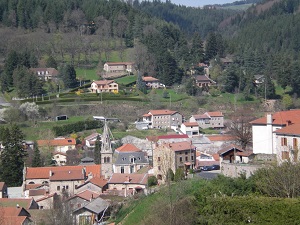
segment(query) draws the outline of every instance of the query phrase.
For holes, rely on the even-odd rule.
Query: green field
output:
[[[77,79],[91,80],[91,81],[95,80],[99,80],[100,79],[98,75],[96,73],[96,68],[92,69],[77,68],[76,71],[76,75]]]
[[[119,84],[125,85],[126,86],[135,82],[136,82],[137,78],[137,76],[135,75],[128,75],[130,76],[126,76],[119,78],[115,79],[115,81]]]

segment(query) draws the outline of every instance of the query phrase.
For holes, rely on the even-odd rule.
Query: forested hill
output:
[[[214,7],[206,7],[202,8],[188,7],[179,5],[172,4],[169,0],[165,3],[158,0],[154,0],[153,2],[149,1],[142,1],[139,5],[138,3],[134,4],[134,8],[138,9],[158,18],[160,18],[166,21],[171,22],[179,26],[181,29],[189,34],[196,32],[200,34],[202,38],[206,38],[209,32],[215,32],[222,21],[227,18],[231,16],[236,14],[237,12],[232,10],[218,9]]]

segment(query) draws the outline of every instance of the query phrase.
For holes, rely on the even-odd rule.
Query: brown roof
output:
[[[293,124],[288,126],[287,126],[281,129],[279,129],[275,131],[273,132],[277,134],[288,135],[300,135],[300,124]]]
[[[29,220],[27,216],[3,216],[4,220],[2,225],[23,225],[27,218]]]
[[[275,125],[280,125],[282,126],[287,125],[290,123],[295,124],[299,124],[300,122],[300,109],[296,109],[298,110],[283,111],[277,112],[272,115],[272,124]],[[259,124],[266,125],[267,123],[267,116],[260,118],[250,122],[252,124]]]
[[[234,141],[238,139],[234,136],[226,135],[213,135],[209,136],[205,136],[211,141]]]
[[[129,143],[125,144],[120,147],[116,149],[116,151],[121,152],[140,152],[141,150],[134,145]]]
[[[0,198],[0,205],[3,207],[16,207],[16,205],[19,205],[21,209],[21,207],[28,209],[31,207],[33,200],[34,202],[33,198]]]
[[[58,75],[58,71],[54,68],[30,68],[31,71],[35,73],[40,72],[44,72],[48,71],[48,75],[56,76]],[[46,75],[45,73],[44,75]]]
[[[197,126],[199,126],[197,122],[187,122],[183,123],[186,127]]]
[[[253,151],[245,151],[243,152],[237,152],[236,155],[241,156],[247,157],[253,154]]]
[[[29,190],[38,188],[39,187],[43,186],[43,184],[26,184],[25,186],[25,190]]]
[[[143,81],[147,82],[151,82],[160,81],[158,79],[150,76],[146,76],[148,77],[143,77]]]
[[[111,184],[121,184],[125,183],[138,184],[142,184],[146,185],[147,183],[148,178],[148,174],[132,174],[122,173],[124,174],[118,173],[114,173],[110,179],[109,179],[108,183]]]
[[[157,115],[172,115],[176,113],[177,113],[177,111],[165,110],[150,110],[148,114]]]
[[[78,170],[60,171],[58,171],[52,172],[52,176],[49,177],[50,181],[57,181],[74,180],[85,180],[85,175],[81,169]]]
[[[12,207],[1,207],[1,217],[4,219],[0,221],[4,223],[2,224],[1,222],[1,225],[22,225],[27,218],[30,217],[30,213],[25,209],[21,207],[18,207],[14,206]]]
[[[96,83],[98,85],[107,85],[116,81],[112,80],[101,80],[99,81],[95,81],[92,83]]]
[[[39,146],[63,146],[76,145],[76,140],[73,138],[68,138],[64,139],[60,139],[46,140],[37,140],[38,147]]]
[[[86,173],[87,175],[91,173],[93,176],[100,177],[100,165],[80,165],[76,166],[70,166],[50,167],[27,167],[26,170],[26,179],[49,179],[50,171],[54,172],[55,173],[57,171],[66,171],[79,170],[81,171],[85,166],[86,170]]]
[[[6,182],[0,182],[0,191],[2,191],[4,187],[5,183]]]
[[[93,192],[89,190],[85,190],[85,191],[78,193],[74,196],[71,198],[78,197],[79,197],[88,201],[91,201],[89,200],[97,198],[101,195],[95,192]]]
[[[223,113],[219,111],[214,111],[216,112],[207,112],[205,113],[212,117],[222,117],[223,115]]]
[[[183,141],[185,142],[181,142],[171,143],[165,144],[165,146],[170,148],[174,151],[179,151],[188,150],[195,149],[195,145],[194,147],[190,141]]]
[[[29,191],[29,196],[34,196],[45,195],[47,191],[44,189],[32,189],[30,190]]]
[[[101,188],[105,186],[107,184],[107,180],[102,178],[96,177],[94,177],[88,180],[83,184],[77,187],[77,189],[87,184],[87,183],[91,183]]]
[[[199,82],[207,82],[214,83],[216,82],[210,79],[210,78],[205,75],[199,75],[195,76],[196,81]]]
[[[241,147],[233,144],[230,145],[225,147],[218,151],[218,154],[221,155],[222,155],[227,152],[235,149],[236,151],[237,153],[237,151],[242,152],[244,151]]]
[[[213,157],[215,161],[219,161],[220,159],[219,154],[215,153],[216,154],[212,154]]]

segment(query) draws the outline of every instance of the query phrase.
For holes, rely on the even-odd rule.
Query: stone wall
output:
[[[264,165],[243,164],[242,163],[238,164],[228,163],[222,163],[221,166],[221,173],[226,176],[231,177],[238,177],[242,174],[245,174],[247,178],[251,176],[257,169],[264,167]]]

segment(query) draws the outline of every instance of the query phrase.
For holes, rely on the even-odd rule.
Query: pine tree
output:
[[[204,57],[203,43],[199,34],[197,33],[195,33],[192,40],[191,57],[194,59],[194,63],[198,63],[203,61]]]
[[[139,70],[138,73],[136,85],[137,89],[142,92],[145,93],[147,92],[147,88],[145,83],[142,78],[141,72]]]
[[[2,140],[2,144],[4,147],[0,157],[0,180],[5,182],[9,186],[21,186],[22,182],[24,163],[24,159],[26,155],[22,141],[23,141],[23,135],[20,129],[17,125],[12,125],[11,129],[7,128],[4,128],[1,133]]]
[[[30,166],[35,167],[41,167],[42,165],[41,161],[41,157],[39,149],[36,140],[34,143],[34,150],[33,154],[32,165]]]
[[[67,65],[63,67],[61,71],[61,76],[64,83],[65,87],[70,88],[75,87],[77,82],[76,79],[76,72],[74,68],[75,67],[71,65]]]
[[[101,164],[101,146],[100,137],[98,134],[96,141],[95,141],[94,156],[94,160],[95,164]]]

